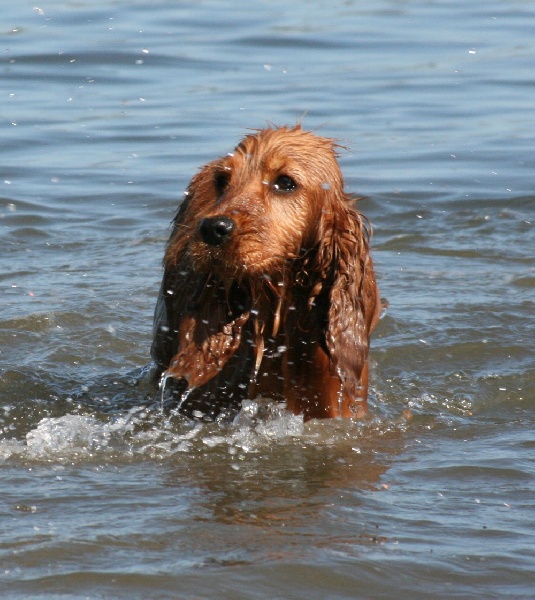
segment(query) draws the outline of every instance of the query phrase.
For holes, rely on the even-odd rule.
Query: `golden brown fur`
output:
[[[164,275],[156,311],[152,355],[163,377],[164,395],[171,393],[184,413],[212,418],[228,408],[235,411],[245,397],[266,396],[285,400],[289,410],[309,418],[361,416],[365,413],[368,383],[368,355],[370,335],[378,319],[379,299],[368,243],[368,232],[362,216],[352,207],[350,198],[344,193],[342,175],[336,159],[336,143],[296,127],[263,129],[247,136],[231,154],[211,162],[193,177],[176,217],[164,260]]]

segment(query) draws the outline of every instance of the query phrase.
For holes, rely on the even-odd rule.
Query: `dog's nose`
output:
[[[236,224],[232,219],[224,216],[216,216],[202,219],[199,230],[202,240],[207,244],[211,246],[219,246],[226,242],[230,237],[235,228]]]

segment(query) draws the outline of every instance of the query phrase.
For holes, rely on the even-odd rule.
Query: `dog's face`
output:
[[[298,127],[291,129],[263,130],[244,139],[232,153],[205,166],[193,179],[187,191],[188,215],[194,215],[194,222],[188,217],[192,229],[188,234],[187,250],[195,270],[216,273],[229,279],[265,274],[275,277],[283,268],[284,264],[317,244],[321,225],[334,209],[333,203],[341,201],[343,184],[332,141],[303,131]]]

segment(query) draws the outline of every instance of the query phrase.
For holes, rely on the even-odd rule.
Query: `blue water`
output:
[[[59,0],[42,5],[1,1],[0,110],[0,582],[5,598],[492,598],[535,598],[534,456],[535,384],[535,128],[535,4],[523,1],[292,2],[99,2]],[[373,251],[381,292],[391,305],[372,339],[371,418],[363,422],[303,422],[277,407],[260,418],[257,403],[247,404],[234,426],[184,423],[146,405],[147,390],[130,375],[148,362],[162,254],[170,223],[189,179],[202,164],[230,150],[249,128],[298,122],[347,146],[340,159],[348,189],[366,197],[359,206],[374,225]]]

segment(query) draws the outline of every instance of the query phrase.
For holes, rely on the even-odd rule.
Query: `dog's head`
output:
[[[194,269],[200,272],[213,272],[224,278],[234,280],[259,275],[277,278],[286,263],[315,248],[325,237],[324,227],[332,224],[346,200],[343,191],[343,180],[336,158],[335,143],[330,139],[317,136],[296,126],[292,128],[264,129],[245,137],[233,152],[206,165],[192,180],[187,190],[184,209],[177,227],[176,242],[170,244],[167,255],[169,260],[186,250]]]

